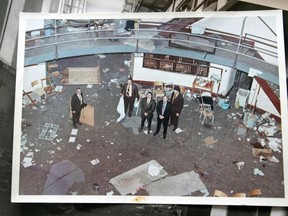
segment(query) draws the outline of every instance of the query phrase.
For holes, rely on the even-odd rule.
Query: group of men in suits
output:
[[[152,92],[148,92],[145,98],[142,99],[140,103],[141,115],[141,125],[139,129],[139,133],[143,130],[145,122],[147,119],[148,127],[148,134],[150,134],[151,129],[151,125],[155,108],[157,115],[157,125],[156,130],[153,135],[157,135],[160,130],[162,124],[163,126],[163,137],[165,140],[167,132],[167,128],[169,125],[173,125],[173,132],[178,128],[179,117],[182,110],[184,104],[184,100],[182,95],[181,95],[179,86],[175,86],[172,94],[170,100],[165,95],[156,105],[156,101],[153,98]],[[124,105],[125,115],[128,111],[128,116],[131,117],[134,106],[135,100],[138,99],[139,101],[139,95],[137,86],[133,82],[131,78],[127,80],[127,84],[123,86],[121,92],[123,96],[124,100]],[[77,88],[76,93],[72,96],[71,101],[72,118],[74,127],[77,128],[77,124],[82,125],[80,121],[80,116],[82,108],[86,105],[83,100],[83,95],[80,88]],[[168,123],[170,118],[170,124]]]
[[[143,130],[146,119],[148,124],[147,128],[148,132],[146,133],[150,134],[151,129],[151,125],[153,117],[153,114],[156,108],[157,118],[157,125],[156,130],[153,135],[158,134],[162,124],[163,126],[163,138],[166,139],[167,129],[169,125],[173,125],[173,132],[178,128],[179,117],[182,110],[184,104],[184,100],[182,95],[181,95],[179,86],[175,86],[172,94],[170,100],[165,95],[156,105],[156,101],[153,98],[152,92],[148,92],[144,98],[141,101],[139,105],[141,110],[141,123],[140,127],[138,131],[140,132]],[[136,98],[139,100],[139,95],[137,86],[133,83],[132,79],[129,79],[126,85],[124,85],[121,92],[124,97],[125,114],[127,111],[130,118],[131,116]],[[168,123],[170,119],[170,124]]]

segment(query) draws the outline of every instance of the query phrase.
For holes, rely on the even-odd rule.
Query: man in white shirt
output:
[[[134,109],[134,104],[136,97],[139,101],[139,95],[137,86],[134,84],[131,78],[129,78],[127,82],[127,84],[122,87],[121,92],[124,98],[124,102],[125,114],[126,114],[128,110],[128,116],[131,117],[133,109]]]

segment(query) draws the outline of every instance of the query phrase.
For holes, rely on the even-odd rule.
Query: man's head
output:
[[[180,92],[180,87],[179,86],[175,86],[174,89],[174,93],[177,94]]]
[[[76,92],[79,96],[81,94],[81,90],[82,89],[78,88],[77,87]]]
[[[163,102],[167,102],[168,101],[168,97],[166,96],[167,95],[163,96]]]
[[[146,96],[147,96],[148,99],[151,99],[152,97],[152,92],[149,91]]]
[[[133,81],[131,76],[130,78],[129,76],[127,83],[129,84],[127,85],[131,85]]]

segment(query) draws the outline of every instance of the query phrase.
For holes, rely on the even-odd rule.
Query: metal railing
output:
[[[145,50],[145,44],[155,45],[155,47],[169,47],[174,44],[179,44],[187,49],[205,52],[210,49],[215,51],[210,53],[212,54],[222,56],[226,58],[235,58],[235,56],[240,56],[251,59],[258,62],[265,62],[277,66],[274,63],[278,57],[277,50],[277,42],[268,40],[251,35],[246,35],[243,37],[213,30],[207,30],[207,34],[202,35],[185,32],[179,32],[163,30],[159,30],[156,28],[131,29],[130,31],[124,31],[120,33],[115,29],[102,29],[89,26],[89,24],[80,24],[72,27],[70,26],[53,27],[26,32],[25,57],[30,57],[34,55],[41,54],[41,52],[54,52],[55,60],[59,57],[58,52],[62,49],[66,50],[69,49],[84,49],[90,46],[92,47],[120,45],[127,45],[134,47],[134,52],[139,52],[140,49]],[[274,59],[274,61],[268,62],[260,56],[264,55]],[[169,37],[164,37],[161,33],[165,33]],[[148,53],[154,51],[150,49],[146,49]],[[197,47],[197,49],[193,49],[193,47]]]

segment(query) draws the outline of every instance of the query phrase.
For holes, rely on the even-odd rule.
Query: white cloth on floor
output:
[[[120,115],[118,119],[117,118],[117,123],[121,121],[125,116],[124,100],[123,96],[121,96],[118,103],[117,107],[117,111]]]

